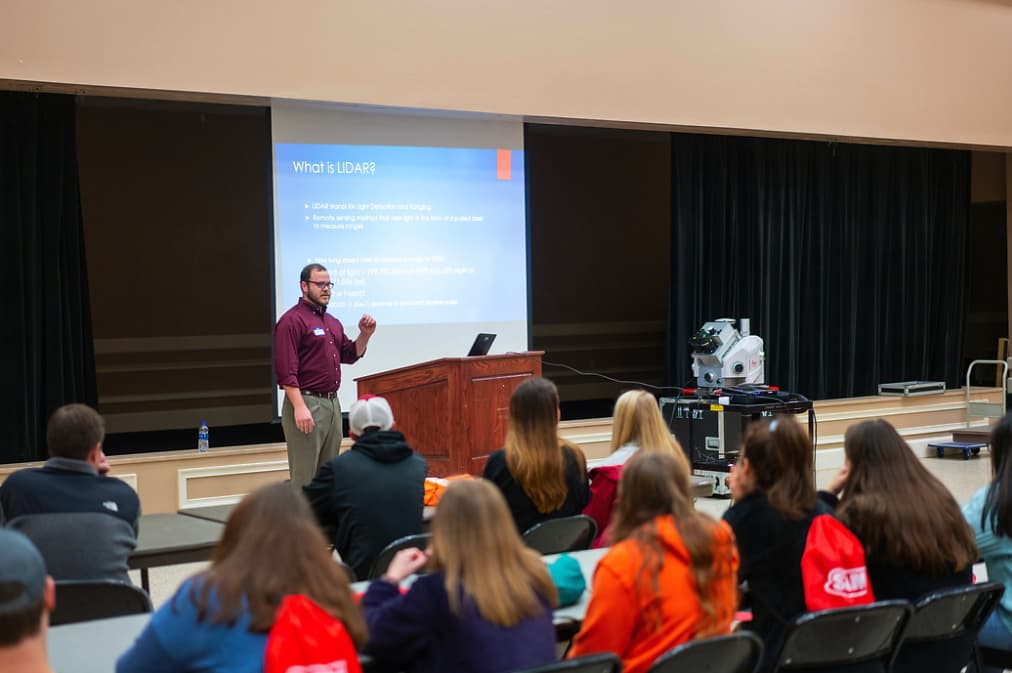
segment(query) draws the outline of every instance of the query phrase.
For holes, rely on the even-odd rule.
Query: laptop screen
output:
[[[476,336],[474,343],[468,353],[468,357],[475,356],[482,356],[488,354],[490,348],[496,337],[496,334],[480,333]]]

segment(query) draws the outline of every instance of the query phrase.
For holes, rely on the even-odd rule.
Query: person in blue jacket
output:
[[[440,500],[433,523],[431,549],[404,549],[395,556],[382,579],[371,582],[362,600],[370,635],[366,651],[388,668],[411,673],[501,673],[551,663],[556,655],[552,614],[558,593],[540,556],[523,545],[502,495],[491,482],[478,479],[453,481]],[[430,573],[418,577],[403,595],[399,583],[427,566]]]
[[[305,595],[344,625],[355,646],[360,648],[366,639],[366,627],[360,610],[354,603],[346,574],[333,560],[307,502],[286,481],[263,487],[246,496],[229,517],[208,569],[184,581],[175,594],[153,616],[130,650],[118,659],[115,673],[262,673],[269,633],[285,595]]]
[[[993,476],[992,482],[975,493],[971,500],[963,509],[963,513],[974,532],[980,558],[986,563],[988,580],[1003,584],[1005,591],[999,604],[985,623],[978,636],[978,643],[994,648],[1012,651],[1012,413],[1001,419],[993,428],[990,439],[990,452]],[[1002,669],[985,667],[985,671],[999,671]]]

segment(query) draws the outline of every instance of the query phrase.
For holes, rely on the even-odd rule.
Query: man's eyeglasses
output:
[[[328,288],[332,289],[334,286],[334,282],[318,281],[304,281],[313,285],[322,290],[323,289]]]

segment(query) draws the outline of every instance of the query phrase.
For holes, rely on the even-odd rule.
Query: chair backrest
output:
[[[579,657],[525,670],[516,673],[620,673],[622,669],[622,661],[614,654],[606,653],[604,654],[596,654]]]
[[[344,571],[347,576],[350,583],[355,583],[357,580],[356,574],[353,568],[346,563],[342,561],[336,561],[339,567]]]
[[[45,561],[48,574],[55,580],[110,580],[129,583],[128,559],[136,544],[136,535],[132,527],[122,519],[108,514],[90,512],[26,514],[12,520],[6,525],[23,533],[35,544]]]
[[[914,612],[906,628],[903,640],[893,666],[895,673],[912,673],[930,669],[937,673],[959,673],[974,656],[974,644],[978,632],[1001,598],[1004,588],[999,583],[985,583],[952,588],[928,594],[915,603]]]
[[[975,635],[990,615],[1003,594],[1004,588],[1002,584],[991,582],[947,589],[926,595],[914,604],[914,612],[904,633],[904,643],[913,643],[954,638],[967,633]]]
[[[729,635],[700,639],[676,647],[659,657],[649,669],[647,673],[700,673],[709,671],[723,673],[755,673],[762,658],[763,644],[760,638],[748,631],[741,631]]]
[[[788,626],[783,645],[777,659],[775,671],[806,670],[841,667],[871,661],[881,661],[885,670],[889,670],[913,608],[907,601],[883,601],[861,606],[826,610],[801,615]]]
[[[128,615],[148,613],[152,611],[152,604],[147,593],[133,584],[104,580],[92,581],[56,581],[55,586],[55,608],[50,614],[50,622],[52,626]]]
[[[368,579],[374,579],[382,576],[385,572],[391,561],[398,551],[404,549],[413,548],[426,549],[431,539],[431,534],[427,533],[409,535],[396,539],[385,547],[379,554],[374,561],[370,569]]]
[[[589,549],[597,535],[597,525],[594,519],[586,515],[581,515],[546,520],[532,527],[523,533],[523,541],[527,546],[536,550],[542,554],[552,554]]]

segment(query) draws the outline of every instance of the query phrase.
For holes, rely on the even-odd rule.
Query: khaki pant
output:
[[[312,415],[314,422],[314,430],[308,434],[302,432],[296,427],[293,407],[286,395],[282,410],[282,424],[287,446],[290,473],[292,486],[299,492],[311,481],[320,467],[338,454],[343,437],[341,408],[338,398],[328,399],[303,394],[303,399]]]

